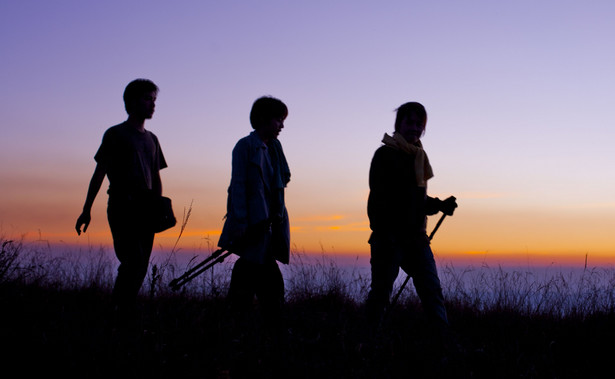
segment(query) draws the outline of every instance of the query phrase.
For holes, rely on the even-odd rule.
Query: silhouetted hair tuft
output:
[[[132,110],[132,106],[137,99],[143,95],[149,93],[153,93],[157,94],[159,90],[158,86],[148,79],[139,79],[135,79],[126,86],[123,96],[126,112],[130,115]]]
[[[286,118],[288,114],[288,107],[280,100],[270,96],[264,96],[257,99],[253,104],[250,114],[250,122],[254,130],[257,129],[264,123],[272,119],[280,117]]]

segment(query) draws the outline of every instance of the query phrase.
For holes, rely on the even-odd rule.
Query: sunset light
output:
[[[432,197],[456,196],[460,208],[443,222],[431,245],[437,258],[463,262],[485,259],[494,264],[574,264],[615,265],[615,177],[613,173],[615,128],[613,23],[614,3],[607,1],[584,3],[548,1],[501,3],[483,1],[459,2],[242,2],[152,2],[139,5],[139,18],[130,17],[123,2],[3,2],[0,8],[2,55],[0,167],[0,235],[12,238],[44,239],[57,244],[110,246],[111,239],[106,217],[107,181],[95,201],[90,229],[79,237],[74,229],[95,163],[93,157],[105,129],[126,119],[121,93],[128,82],[142,76],[153,80],[161,87],[154,116],[145,126],[158,136],[169,167],[162,171],[163,193],[172,199],[179,220],[188,209],[192,212],[178,243],[183,250],[207,252],[216,245],[224,220],[231,165],[231,151],[236,141],[252,131],[247,117],[253,100],[262,95],[275,95],[287,104],[290,112],[280,135],[292,174],[286,194],[293,250],[308,253],[368,257],[370,232],[366,209],[369,163],[384,134],[393,132],[394,108],[407,101],[420,101],[427,109],[428,121],[423,143],[436,174],[427,186]],[[180,225],[156,236],[155,245],[168,250],[178,241]],[[431,216],[427,231],[434,227],[438,216]]]

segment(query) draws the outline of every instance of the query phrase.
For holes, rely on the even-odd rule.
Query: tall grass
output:
[[[312,297],[335,296],[353,301],[360,302],[369,289],[369,279],[359,268],[357,264],[347,267],[339,267],[333,258],[327,257],[326,252],[322,251],[320,256],[306,254],[304,251],[299,251],[295,248],[291,253],[291,261],[289,267],[284,270],[286,274],[286,286],[287,296],[292,299],[302,299]]]
[[[440,274],[452,328],[460,337],[463,349],[454,353],[443,352],[429,324],[418,310],[420,304],[412,285],[407,286],[375,344],[364,344],[368,331],[363,306],[369,287],[369,271],[357,264],[341,266],[324,251],[319,255],[311,255],[293,248],[290,265],[283,266],[287,301],[283,324],[287,332],[277,340],[263,332],[263,312],[254,312],[245,325],[239,323],[223,299],[228,289],[233,263],[232,257],[199,276],[175,293],[167,284],[204,258],[214,248],[209,242],[202,252],[184,261],[176,251],[155,255],[141,293],[141,310],[136,329],[123,334],[116,327],[110,294],[117,266],[113,253],[102,247],[68,248],[62,255],[56,252],[64,246],[52,246],[45,241],[28,242],[23,239],[0,238],[0,297],[4,312],[0,312],[0,335],[9,351],[2,357],[5,370],[12,368],[27,375],[37,368],[46,376],[105,378],[128,370],[135,377],[286,377],[387,378],[426,377],[475,378],[600,377],[613,355],[615,274],[612,268],[586,268],[577,273],[482,266],[458,269],[449,264],[441,267]],[[398,285],[406,278],[402,273],[397,281]]]
[[[611,268],[583,268],[579,273],[574,270],[564,271],[546,271],[540,276],[540,270],[507,269],[501,266],[495,267],[484,265],[479,268],[468,267],[462,270],[456,269],[451,265],[445,265],[441,274],[446,299],[450,303],[479,312],[494,311],[512,311],[524,316],[543,315],[554,317],[586,317],[598,313],[609,313],[615,311],[615,270]]]
[[[96,248],[91,246],[86,249],[81,248],[75,249],[68,247],[60,254],[46,241],[36,241],[28,242],[22,237],[18,240],[0,238],[0,243],[2,247],[0,254],[0,283],[15,283],[27,285],[33,285],[58,289],[82,289],[86,288],[104,290],[111,288],[114,278],[116,264],[103,246]]]
[[[450,307],[469,309],[476,313],[493,312],[514,312],[523,316],[544,315],[560,318],[567,317],[586,317],[602,313],[612,313],[615,309],[615,270],[611,268],[585,268],[576,272],[552,271],[541,274],[539,270],[509,269],[501,266],[495,267],[489,266],[458,268],[449,263],[439,270],[445,298]],[[15,283],[60,289],[94,289],[100,291],[111,291],[118,263],[112,253],[103,247],[90,247],[67,251],[58,255],[46,241],[27,242],[22,238],[16,240],[0,237],[0,284]],[[369,290],[370,278],[366,271],[360,269],[359,264],[341,267],[323,251],[319,256],[307,254],[294,248],[291,253],[291,264],[282,267],[285,280],[286,298],[292,302],[317,297],[334,297],[359,304],[365,299]],[[228,289],[234,258],[230,257],[185,285],[180,291],[174,292],[167,286],[170,281],[198,263],[214,250],[210,242],[203,254],[196,254],[183,265],[177,262],[176,250],[153,259],[141,293],[151,298],[163,296],[178,296],[194,298],[216,298],[225,296]],[[400,298],[400,303],[418,303],[417,295],[410,284]],[[398,285],[404,277],[403,272],[398,279]]]

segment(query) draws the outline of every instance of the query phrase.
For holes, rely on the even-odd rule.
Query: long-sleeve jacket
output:
[[[398,238],[427,241],[426,234],[426,216],[438,213],[441,200],[427,196],[426,187],[418,187],[414,170],[414,157],[408,153],[386,146],[382,146],[376,150],[372,160],[369,175],[370,194],[368,200],[368,215],[372,232],[384,235],[388,235]]]
[[[283,263],[289,262],[290,243],[289,220],[283,197],[283,193],[286,182],[280,184],[276,174],[269,149],[273,148],[264,143],[254,131],[251,134],[239,140],[233,150],[231,183],[228,189],[227,214],[218,245],[224,248],[233,247],[232,252],[247,259],[259,263],[263,262],[269,246],[274,245],[274,258]],[[248,241],[233,241],[238,229],[246,230],[250,235],[256,236]],[[285,166],[286,162],[279,141],[275,140],[270,143],[275,143]]]

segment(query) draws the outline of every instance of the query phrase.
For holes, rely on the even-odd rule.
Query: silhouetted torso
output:
[[[101,146],[95,156],[95,160],[105,166],[110,185],[109,194],[133,194],[152,189],[152,178],[158,170],[168,167],[156,136],[147,130],[143,133],[123,123],[110,128],[105,132]]]

